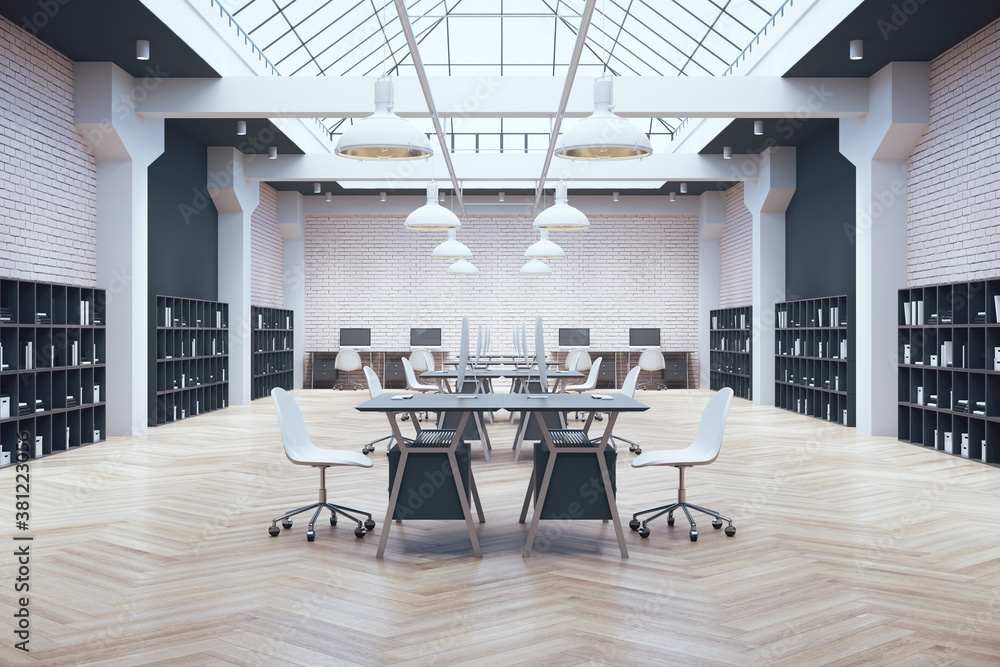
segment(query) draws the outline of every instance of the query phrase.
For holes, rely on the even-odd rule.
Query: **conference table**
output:
[[[405,469],[412,457],[430,453],[446,454],[475,557],[482,556],[469,499],[470,494],[480,523],[486,523],[470,464],[467,482],[463,477],[456,453],[463,442],[462,435],[470,417],[476,412],[503,410],[533,414],[540,427],[541,442],[547,455],[544,470],[539,472],[539,457],[535,457],[532,473],[519,521],[525,523],[531,499],[535,495],[534,508],[522,557],[530,557],[541,519],[566,519],[574,516],[543,516],[558,456],[570,454],[593,454],[598,462],[600,481],[588,480],[604,495],[615,530],[622,558],[629,558],[606,457],[614,425],[620,413],[646,411],[647,406],[627,396],[595,394],[390,394],[384,393],[357,406],[360,412],[381,412],[386,414],[399,449],[399,460],[391,486],[389,500],[376,557],[383,557],[393,517],[397,517]],[[546,414],[582,411],[591,413],[597,410],[608,415],[602,437],[591,438],[587,432],[593,420],[588,419],[584,429],[550,429],[546,423]],[[416,418],[417,411],[456,412],[461,415],[456,430],[422,429]],[[404,438],[396,417],[398,413],[409,413],[416,433],[413,438]]]
[[[488,390],[490,380],[505,378],[515,380],[512,391],[519,392],[525,390],[526,384],[529,380],[538,379],[539,373],[538,368],[516,368],[497,370],[475,368],[466,370],[464,379],[478,382],[481,391]],[[450,393],[451,388],[446,381],[458,379],[458,369],[448,370],[443,369],[424,372],[420,374],[420,378],[433,381]],[[560,370],[547,371],[547,378],[556,380],[555,392],[559,390],[560,385],[571,379],[581,379],[587,376],[580,371]]]

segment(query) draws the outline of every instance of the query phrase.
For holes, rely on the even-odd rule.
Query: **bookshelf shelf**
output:
[[[901,289],[898,296],[898,438],[902,441],[994,465],[1000,465],[1000,278]]]
[[[27,432],[30,460],[105,440],[106,397],[106,295],[104,290],[75,286],[0,278],[0,468],[17,462],[18,433]]]
[[[152,304],[150,357],[151,361],[148,418],[149,426],[162,425],[226,407],[228,403],[229,340],[228,329],[228,304],[218,302],[158,295]]]
[[[736,397],[752,400],[752,307],[746,306],[710,311],[710,387],[714,392],[724,387],[731,387]]]
[[[845,295],[834,296],[777,303],[775,307],[775,406],[831,422],[849,426],[855,426],[855,393],[854,389],[855,359],[853,327],[854,317],[853,299]]]
[[[294,321],[293,311],[289,310],[251,306],[251,314],[253,345],[253,357],[252,400],[268,396],[273,388],[278,386],[291,391],[294,381],[294,364],[293,343]]]

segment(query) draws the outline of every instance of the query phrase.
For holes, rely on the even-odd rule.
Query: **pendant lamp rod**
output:
[[[537,213],[543,194],[547,173],[554,155],[555,146],[568,104],[569,98],[578,67],[586,41],[586,37],[591,21],[596,2],[596,0],[588,0],[581,14],[581,20],[572,56],[569,64],[558,111],[555,117],[549,144],[543,164],[541,175],[537,186],[535,202],[532,214]],[[403,0],[395,0],[398,6]]]
[[[463,213],[466,212],[462,194],[448,148],[441,121],[432,96],[427,76],[410,20],[403,0],[394,0],[395,5],[414,65],[437,136],[441,146],[443,157],[451,179],[455,196]],[[597,0],[590,0],[591,5]]]

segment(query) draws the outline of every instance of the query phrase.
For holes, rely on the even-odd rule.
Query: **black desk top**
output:
[[[364,402],[355,408],[360,411],[377,412],[439,411],[492,411],[503,409],[512,412],[535,411],[584,411],[599,410],[603,412],[635,412],[648,410],[648,406],[620,394],[603,394],[613,398],[607,399],[592,398],[596,394],[548,394],[543,398],[531,398],[539,395],[517,394],[487,394],[469,395],[442,393],[438,394],[384,394]],[[393,396],[410,395],[408,399],[393,398]]]

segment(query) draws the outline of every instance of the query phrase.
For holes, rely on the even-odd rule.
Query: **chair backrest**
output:
[[[585,384],[587,388],[595,388],[600,368],[602,361],[602,357],[598,357],[591,365]]]
[[[380,381],[375,372],[370,367],[366,366],[363,369],[367,382],[370,398],[375,398],[383,393],[383,389]]]
[[[425,361],[426,371],[435,371],[435,363],[433,353],[429,350],[425,349],[421,351]]]
[[[705,408],[691,448],[692,458],[709,463],[716,459],[720,451],[728,414],[734,393],[730,387],[724,387],[711,398]]]
[[[351,371],[359,370],[363,367],[360,355],[358,351],[350,348],[344,348],[339,351],[336,357],[335,366],[336,370]]]
[[[412,350],[408,360],[412,368],[416,372],[423,372],[428,370],[426,359],[423,349],[416,349]]]
[[[402,360],[407,386],[409,388],[414,388],[419,384],[415,375],[414,369],[409,359],[404,357]]]
[[[276,386],[271,392],[286,455],[293,463],[301,460],[315,448],[309,437],[303,417],[295,399],[284,389]]]
[[[654,348],[650,348],[642,351],[638,363],[639,367],[643,370],[648,371],[656,371],[665,369],[665,360],[661,350]]]
[[[634,397],[634,393],[636,388],[639,374],[642,369],[637,365],[630,370],[626,376],[622,385],[621,394],[630,397]]]
[[[571,371],[576,370],[576,365],[578,358],[580,354],[580,350],[575,349],[570,351],[567,355],[565,359],[564,366],[566,370]]]
[[[584,349],[579,349],[575,370],[583,372],[592,369],[592,360],[588,351]]]

